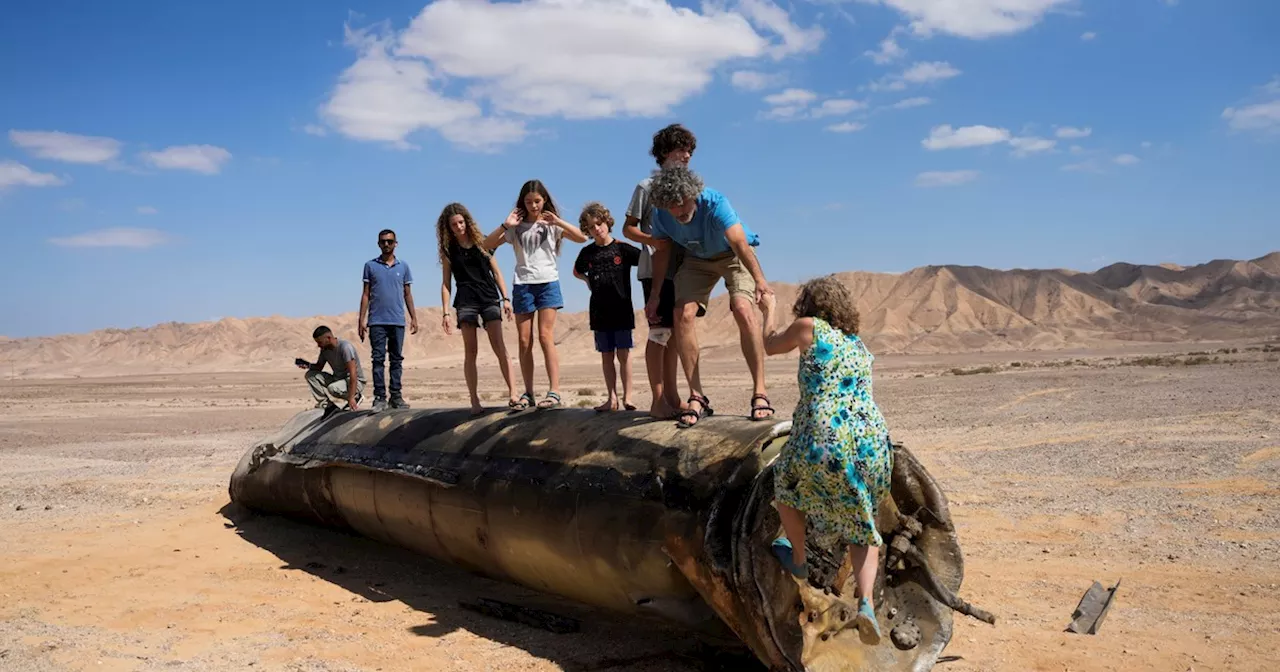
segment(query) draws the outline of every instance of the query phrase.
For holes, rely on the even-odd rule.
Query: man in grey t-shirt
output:
[[[657,320],[650,322],[645,354],[646,368],[651,386],[652,400],[650,415],[656,418],[671,418],[683,408],[677,388],[677,357],[675,348],[668,345],[674,322],[674,277],[683,256],[681,247],[679,252],[674,251],[665,275],[667,281],[659,283],[660,300]],[[647,303],[653,290],[652,267],[653,238],[651,234],[653,207],[649,199],[651,177],[643,180],[635,188],[627,210],[623,230],[624,237],[641,245],[642,250],[637,272],[643,291],[643,299]],[[692,132],[679,124],[671,124],[654,134],[650,154],[660,167],[673,164],[687,166],[696,147],[696,139]]]
[[[320,349],[317,363],[311,364],[299,360],[298,367],[306,369],[305,378],[317,403],[315,408],[324,408],[327,414],[338,407],[329,396],[347,401],[347,410],[357,410],[366,380],[356,348],[348,341],[337,338],[327,326],[320,326],[313,331],[313,338]],[[326,373],[322,370],[327,363],[333,373]]]

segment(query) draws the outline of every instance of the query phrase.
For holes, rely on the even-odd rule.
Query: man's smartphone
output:
[[[308,368],[311,366],[311,362],[301,358],[295,358],[295,365],[301,368]]]

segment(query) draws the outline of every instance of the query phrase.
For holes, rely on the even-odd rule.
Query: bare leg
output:
[[[680,361],[684,369],[690,390],[690,396],[703,395],[700,383],[699,360],[699,353],[696,329],[696,319],[698,308],[697,302],[687,301],[676,306],[675,317],[674,338]]]
[[[550,391],[559,392],[559,365],[558,354],[554,340],[554,335],[557,310],[552,308],[544,308],[537,311],[538,317],[538,339],[544,355],[544,359],[549,379]],[[530,385],[529,390],[533,390]]]
[[[674,343],[670,343],[662,348],[662,381],[663,393],[667,405],[674,413],[684,408],[683,400],[679,393],[677,380],[678,374],[679,356]]]
[[[510,360],[506,350],[501,322],[489,322],[484,325],[492,348],[498,360],[503,379],[507,386],[511,403],[517,401]]]
[[[618,409],[618,400],[616,388],[617,382],[617,373],[614,363],[614,351],[610,351],[601,353],[601,358],[603,371],[607,388],[608,398],[604,403],[594,408],[599,412],[610,411],[614,411]]]
[[[631,411],[635,408],[631,401],[632,387],[632,372],[630,360],[630,349],[618,349],[616,353],[620,378],[622,387],[622,403],[624,408]]]
[[[796,567],[803,567],[806,561],[805,540],[806,516],[804,512],[776,501],[776,505],[787,539],[791,542],[793,562]]]
[[[652,401],[649,415],[654,418],[664,419],[670,417],[674,409],[669,405],[664,366],[668,348],[646,338],[645,357],[646,370],[650,384]],[[670,351],[674,357],[674,350]]]
[[[533,343],[533,328],[534,312],[525,314],[517,314],[516,319],[518,338],[518,355],[525,392],[533,396],[533,380],[534,366],[532,349]]]
[[[878,565],[879,546],[859,546],[850,544],[849,549],[856,578],[857,592],[856,597],[861,598],[865,597],[874,606],[874,601],[872,596]]]
[[[471,413],[476,414],[483,412],[477,392],[478,375],[476,362],[478,351],[477,326],[465,322],[461,327],[464,344],[464,376],[470,397]]]
[[[734,295],[731,299],[731,311],[737,323],[740,335],[740,344],[753,380],[753,394],[758,395],[766,394],[764,374],[764,353],[762,328],[754,307],[746,297],[741,295]],[[750,416],[754,419],[772,416],[772,411],[762,411],[759,415],[753,410]],[[763,401],[752,403],[753,409],[757,405],[764,405]]]

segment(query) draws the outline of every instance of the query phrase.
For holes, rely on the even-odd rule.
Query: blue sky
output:
[[[901,271],[929,263],[1090,270],[1115,261],[1196,263],[1214,258],[1252,258],[1280,248],[1280,4],[1271,0],[791,0],[729,0],[710,7],[653,0],[563,0],[342,3],[325,1],[90,3],[46,0],[8,3],[0,34],[0,176],[0,334],[15,337],[237,316],[323,314],[357,308],[362,262],[376,255],[376,231],[394,227],[415,277],[418,306],[439,306],[434,224],[441,207],[454,200],[466,203],[488,231],[507,214],[524,179],[543,179],[571,221],[586,200],[603,200],[620,219],[632,187],[654,167],[647,151],[652,133],[673,120],[688,125],[700,138],[693,165],[762,237],[759,255],[769,278],[788,282],[839,270]],[[584,309],[587,295],[569,275],[575,247],[568,246],[561,263],[569,309]],[[513,257],[506,246],[498,257],[510,282]]]

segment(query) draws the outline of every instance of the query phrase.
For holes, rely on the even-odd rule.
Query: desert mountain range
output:
[[[1217,260],[1195,266],[1114,264],[1090,273],[1067,270],[1002,270],[952,265],[920,267],[901,274],[850,272],[839,274],[857,298],[862,317],[862,334],[876,353],[947,353],[981,351],[1044,350],[1102,345],[1124,341],[1165,342],[1226,340],[1280,334],[1280,251],[1249,261]],[[340,337],[356,342],[356,313],[301,318],[269,317],[223,319],[200,323],[167,323],[145,328],[99,330],[90,333],[19,339],[0,338],[0,361],[7,376],[52,377],[207,371],[286,370],[296,356],[315,358],[310,332],[317,323],[329,324]],[[451,366],[461,362],[462,338],[441,333],[439,308],[419,308],[420,333],[408,337],[405,354],[408,366]],[[698,330],[705,358],[739,357],[738,336],[724,295],[714,298]],[[598,361],[584,312],[563,312],[556,331],[562,362]],[[796,295],[796,285],[773,283],[781,307],[790,306]],[[513,324],[505,324],[509,353],[514,359],[516,340]],[[492,362],[492,355],[482,338],[481,365]],[[637,319],[636,342],[644,338],[644,319]],[[367,366],[368,346],[359,347]]]

